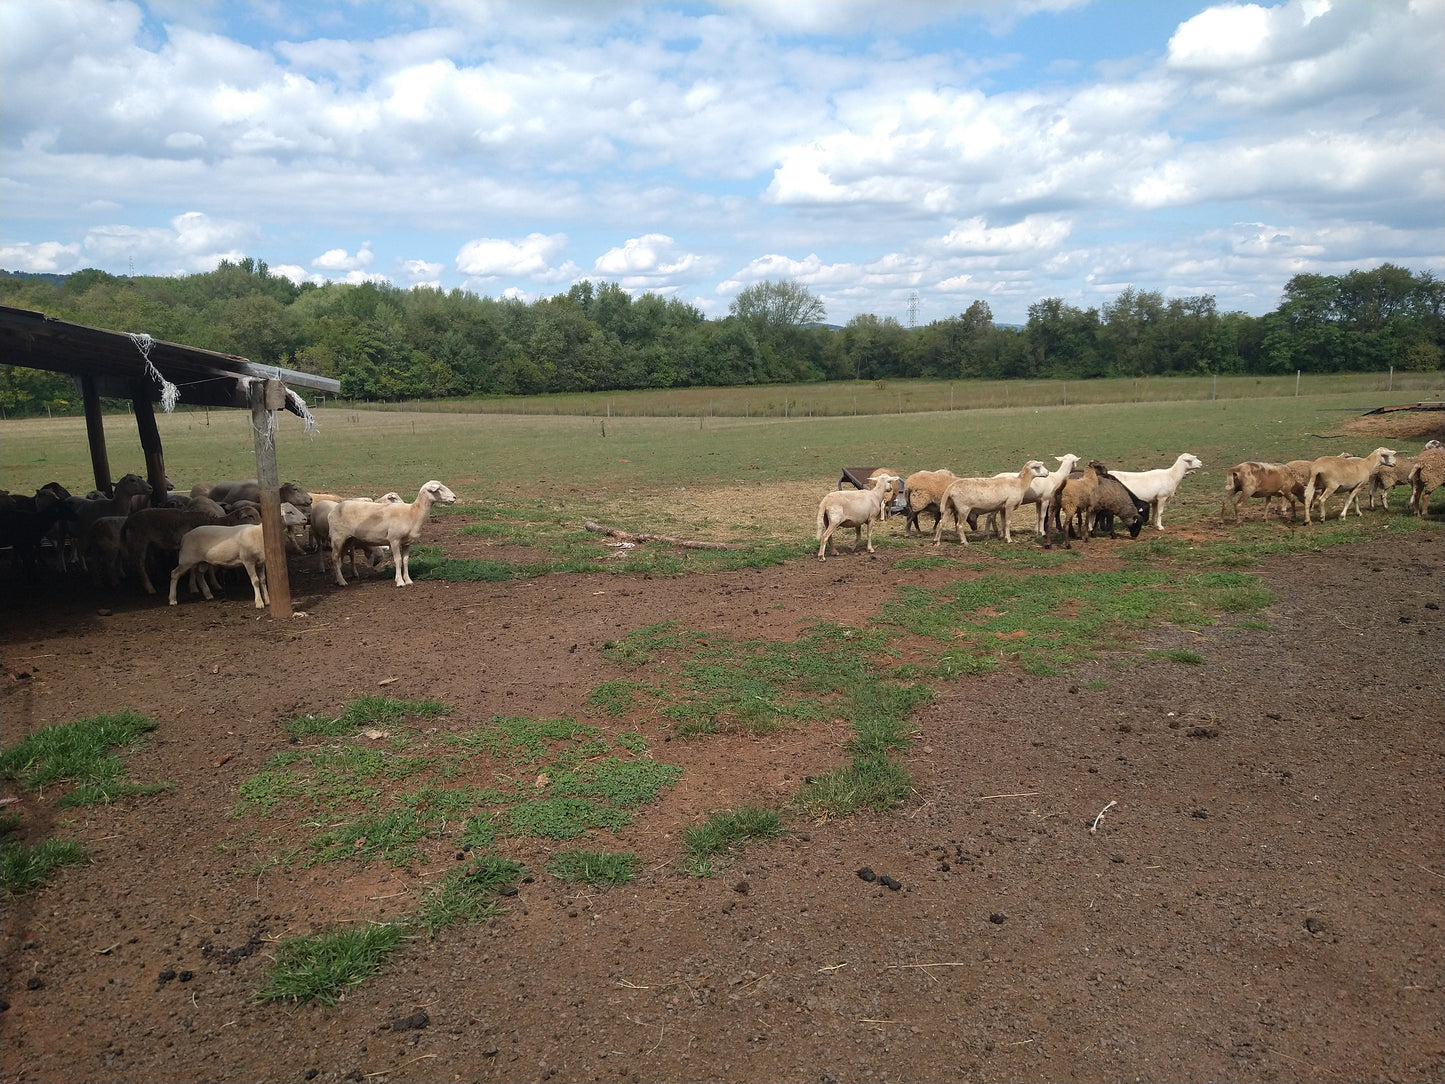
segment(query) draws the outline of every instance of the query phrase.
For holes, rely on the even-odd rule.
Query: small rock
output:
[[[1310,916],[1305,919],[1304,924],[1305,928],[1312,934],[1319,933],[1324,927],[1324,923],[1314,916]]]
[[[319,1070],[313,1067],[307,1069],[302,1078],[308,1081],[313,1080],[319,1074]]]
[[[161,971],[157,977],[158,982],[164,984],[176,978],[177,972],[173,969],[168,968]]]
[[[499,887],[497,891],[499,895],[509,897],[518,895],[519,890],[515,885],[505,884]]]
[[[26,980],[26,988],[33,991],[41,989],[44,985],[42,980],[36,976],[32,976]]]
[[[1196,809],[1191,812],[1190,817],[1197,819],[1208,819],[1208,812],[1203,809]]]
[[[750,885],[747,880],[743,880],[736,883],[733,887],[734,891],[742,895],[747,895],[750,891]]]
[[[898,891],[902,887],[901,883],[890,876],[885,874],[878,877],[879,882],[893,891]]]
[[[870,882],[875,881],[877,876],[870,867],[865,866],[856,871],[857,876],[865,881]]]
[[[178,973],[177,978],[179,982],[184,983],[191,981],[194,976],[192,971],[188,970],[183,970]]]
[[[391,1023],[391,1029],[395,1031],[403,1031],[419,1029],[427,1027],[430,1021],[427,1012],[419,1011],[408,1016],[397,1019]]]
[[[990,913],[989,922],[998,925],[1002,925],[1006,920],[1006,915],[999,912]]]
[[[110,608],[99,608],[96,615],[104,617],[112,616],[113,612]]]

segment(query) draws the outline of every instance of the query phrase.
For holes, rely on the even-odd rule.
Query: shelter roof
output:
[[[162,377],[179,388],[179,403],[223,407],[249,407],[247,382],[252,379],[281,379],[287,386],[338,395],[341,386],[335,379],[284,368],[254,364],[245,358],[51,318],[40,312],[0,305],[0,362],[95,379],[98,395],[131,399],[143,394],[153,401],[161,401],[162,385],[146,364],[147,360]],[[287,408],[300,415],[301,410],[288,396]]]

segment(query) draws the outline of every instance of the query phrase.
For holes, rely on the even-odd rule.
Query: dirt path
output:
[[[1147,632],[1147,647],[1189,647],[1205,665],[1104,657],[1053,679],[1009,669],[942,685],[906,757],[918,794],[894,814],[807,825],[704,880],[679,872],[679,830],[708,812],[745,802],[780,805],[804,779],[846,760],[841,723],[759,739],[648,737],[659,759],[684,766],[683,780],[607,846],[639,854],[642,874],[624,888],[585,891],[539,875],[494,923],[415,939],[388,971],[329,1009],[254,1003],[272,940],[345,921],[403,914],[451,856],[407,872],[336,864],[252,871],[246,823],[231,817],[237,786],[287,741],[277,723],[296,711],[332,712],[360,693],[439,699],[456,709],[445,726],[507,714],[584,716],[588,690],[621,672],[597,651],[606,640],[663,619],[740,636],[788,638],[817,620],[865,624],[887,588],[949,577],[858,557],[680,579],[561,576],[505,584],[366,583],[341,591],[298,569],[294,596],[309,616],[279,626],[240,601],[169,608],[127,595],[103,603],[78,592],[36,605],[36,584],[12,586],[1,617],[5,744],[42,725],[129,706],[162,722],[130,773],[175,784],[167,795],[70,813],[26,794],[27,829],[71,817],[93,860],[3,908],[0,1073],[6,1081],[901,1080],[1440,1080],[1445,1071],[1441,546],[1437,531],[1268,562],[1259,571],[1278,596],[1266,628],[1228,619],[1198,635],[1168,626]],[[897,892],[855,875],[863,865],[900,881]],[[547,854],[539,842],[518,852],[538,872]],[[427,1026],[397,1031],[391,1024],[421,1010]],[[168,968],[194,977],[159,983]]]

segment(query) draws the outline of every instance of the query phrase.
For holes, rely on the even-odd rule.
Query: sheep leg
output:
[[[254,602],[255,609],[263,609],[269,603],[269,599],[264,582],[264,565],[259,566],[245,561],[244,565],[253,586]]]
[[[346,587],[347,583],[342,574],[343,553],[347,540],[333,535],[331,546],[331,560],[334,579],[337,585]],[[353,569],[353,577],[356,574]]]
[[[400,587],[413,584],[409,571],[409,545],[403,542],[392,542],[392,548],[396,573],[396,586]]]

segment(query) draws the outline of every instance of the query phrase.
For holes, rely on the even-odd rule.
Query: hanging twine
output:
[[[286,390],[286,397],[293,410],[300,415],[303,420],[305,431],[308,436],[316,436],[319,432],[319,423],[308,409],[308,405],[300,395],[288,386]],[[280,379],[280,370],[278,369],[276,378]]]
[[[151,361],[149,355],[154,343],[152,337],[145,333],[128,333],[129,337],[136,346],[142,357],[146,371],[159,385],[161,389],[160,402],[165,413],[172,413],[179,397],[179,391],[176,385],[167,380],[163,376]]]

